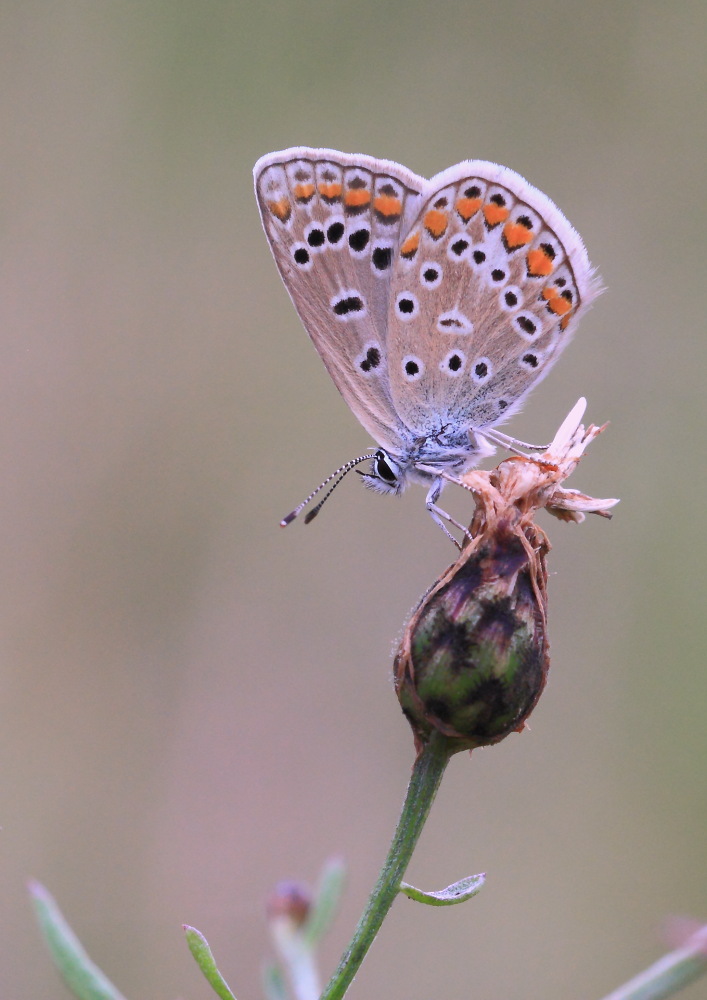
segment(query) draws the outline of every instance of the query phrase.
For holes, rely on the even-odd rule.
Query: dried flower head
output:
[[[610,518],[609,509],[617,503],[617,499],[596,499],[561,486],[576,466],[589,443],[605,428],[592,425],[586,430],[580,422],[587,404],[582,398],[566,418],[548,449],[538,457],[520,455],[504,460],[492,471],[472,470],[458,480],[450,478],[472,493],[476,506],[468,537],[456,562],[447,569],[419,603],[407,625],[395,661],[395,685],[399,701],[411,725],[419,751],[434,730],[447,738],[451,752],[496,743],[513,731],[522,730],[545,685],[549,663],[546,555],[551,548],[545,532],[534,523],[535,512],[542,508],[562,520],[582,522],[587,512]]]

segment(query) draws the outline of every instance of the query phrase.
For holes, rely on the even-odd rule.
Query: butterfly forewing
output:
[[[393,403],[401,419],[417,434],[434,434],[445,429],[482,429],[505,419],[545,374],[569,339],[579,314],[598,290],[581,238],[553,203],[513,171],[485,161],[466,161],[433,178],[418,213],[402,237],[394,265],[388,320],[388,362]]]
[[[263,157],[255,166],[256,193],[265,231],[281,275],[301,319],[335,384],[359,420],[379,444],[398,452],[407,433],[398,416],[389,385],[387,357],[387,333],[391,281],[402,235],[416,214],[427,182],[396,164],[363,156],[351,156],[333,151],[301,147]]]

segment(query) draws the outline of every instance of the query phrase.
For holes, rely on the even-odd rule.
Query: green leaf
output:
[[[217,967],[209,946],[204,936],[196,929],[187,925],[183,925],[189,947],[204,976],[221,1000],[235,1000],[234,996]]]
[[[699,977],[707,973],[707,924],[691,935],[680,947],[664,956],[633,979],[608,995],[603,1000],[662,1000],[675,994]]]
[[[485,873],[468,877],[450,885],[441,891],[435,892],[424,892],[404,882],[400,883],[400,891],[413,900],[433,906],[445,906],[452,905],[466,901],[478,893],[485,881]]]
[[[333,858],[326,862],[321,871],[310,914],[303,930],[303,935],[309,947],[313,948],[328,930],[337,912],[345,881],[346,869],[342,860],[338,858]]]
[[[66,921],[53,898],[42,884],[31,880],[29,888],[38,923],[55,965],[69,988],[79,1000],[124,1000],[123,996],[89,957],[74,932]]]

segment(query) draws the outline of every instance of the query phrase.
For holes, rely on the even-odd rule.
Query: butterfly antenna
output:
[[[295,520],[302,511],[321,490],[329,484],[332,480],[336,480],[322,499],[305,517],[305,524],[309,523],[317,515],[328,498],[349,471],[362,462],[369,460],[373,456],[369,453],[347,462],[328,477],[302,502],[280,522],[281,527],[285,527]]]

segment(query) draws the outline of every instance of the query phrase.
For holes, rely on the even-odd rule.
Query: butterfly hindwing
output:
[[[578,317],[598,290],[581,238],[553,203],[512,170],[484,161],[465,161],[433,178],[417,215],[403,235],[394,266],[388,320],[388,364],[393,403],[402,420],[417,434],[436,433],[442,428],[479,429],[496,424],[516,409],[527,392],[544,376],[570,338]]]
[[[402,235],[417,211],[427,182],[396,164],[364,156],[351,156],[330,150],[298,147],[264,157],[254,166],[256,194],[266,234],[281,276],[301,319],[334,382],[355,415],[379,444],[397,451],[407,433],[398,416],[389,385],[387,359],[387,332],[391,278]]]

